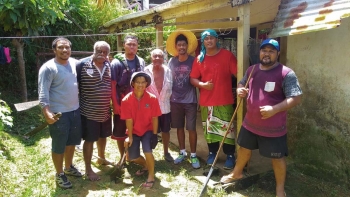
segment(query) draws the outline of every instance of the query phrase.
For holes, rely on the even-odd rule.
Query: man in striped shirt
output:
[[[94,52],[92,56],[82,59],[77,65],[77,72],[79,87],[80,105],[80,109],[82,124],[84,144],[83,145],[83,150],[86,173],[87,177],[92,181],[100,180],[100,177],[91,169],[91,162],[93,151],[93,143],[97,141],[98,156],[99,156],[97,163],[101,165],[111,164],[105,158],[106,138],[112,135],[112,128],[110,104],[111,98],[111,78],[110,65],[108,60],[108,56],[110,52],[110,45],[104,41],[97,41],[94,46]]]

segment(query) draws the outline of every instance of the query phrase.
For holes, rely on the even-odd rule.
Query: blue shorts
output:
[[[171,113],[166,113],[168,114],[162,114],[162,115],[158,117],[158,133],[162,132],[166,132],[168,133],[170,131],[171,127],[170,128],[171,122]]]
[[[56,153],[57,154],[63,154],[65,151],[65,147],[68,146],[75,145],[79,145],[81,142],[82,135],[81,120],[80,111],[78,108],[77,110],[69,112],[62,113],[62,115],[59,119],[58,121],[53,124],[49,125],[49,129],[50,135],[52,139],[52,152]]]
[[[140,141],[142,144],[142,148],[144,153],[152,153],[151,142],[151,138],[153,134],[153,131],[148,131],[142,136],[138,136],[134,134],[133,135],[133,141],[131,145],[128,149],[129,160],[132,160],[137,158],[140,157]]]

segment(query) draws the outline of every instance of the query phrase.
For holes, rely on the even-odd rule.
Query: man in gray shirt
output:
[[[67,38],[60,37],[53,40],[52,47],[56,57],[48,61],[39,69],[38,84],[39,101],[45,118],[49,126],[50,135],[52,139],[52,159],[55,167],[56,173],[55,179],[58,186],[65,189],[73,187],[71,183],[67,178],[66,175],[81,177],[82,175],[72,164],[75,149],[75,145],[79,145],[82,137],[81,124],[81,119],[79,110],[78,87],[76,76],[76,59],[70,58],[71,52],[71,43]],[[62,115],[59,119],[54,117],[55,114],[61,112]],[[65,167],[63,170],[63,160],[65,160]]]

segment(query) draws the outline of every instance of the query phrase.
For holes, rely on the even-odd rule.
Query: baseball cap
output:
[[[261,43],[260,48],[260,49],[267,45],[271,45],[272,46],[278,51],[280,51],[280,47],[278,41],[277,41],[273,39],[269,38],[270,39],[266,39]]]
[[[151,83],[151,77],[146,73],[141,71],[139,72],[134,72],[131,77],[130,84],[132,87],[132,82],[134,78],[141,76],[145,77],[145,78],[147,82],[147,86],[145,87],[148,87]]]

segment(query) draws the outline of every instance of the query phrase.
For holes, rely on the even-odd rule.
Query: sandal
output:
[[[141,176],[146,173],[148,173],[148,170],[146,169],[141,169],[137,171],[136,171],[135,175],[137,176]]]
[[[233,183],[243,178],[244,177],[240,178],[234,178],[230,175],[225,175],[227,176],[223,176],[220,181],[221,184],[226,184]]]
[[[141,185],[141,187],[149,189],[152,188],[155,182],[156,181],[147,181]]]

